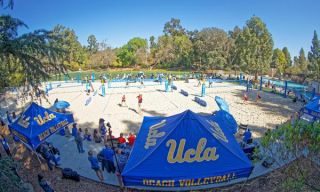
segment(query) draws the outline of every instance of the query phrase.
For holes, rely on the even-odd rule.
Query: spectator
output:
[[[47,182],[41,174],[38,174],[38,182],[40,186],[43,190],[45,192],[54,192],[54,191],[51,187],[49,182]]]
[[[109,144],[107,144],[104,149],[103,149],[101,153],[102,153],[103,157],[102,164],[102,169],[106,168],[108,173],[113,172],[111,173],[115,173],[115,168],[113,159],[114,153],[114,152],[111,148]]]
[[[65,135],[66,137],[70,137],[71,135],[70,130],[68,126],[66,126],[65,129]]]
[[[91,141],[91,134],[89,132],[88,128],[85,129],[84,138],[86,140]]]
[[[75,123],[73,124],[72,133],[72,137],[73,135],[75,139],[77,136],[77,130],[78,132],[77,124]]]
[[[118,139],[118,143],[121,145],[126,143],[126,139],[123,137],[123,133],[120,133],[120,137]]]
[[[79,132],[77,133],[77,137],[75,139],[79,153],[84,153],[85,152],[83,148],[83,136],[82,135],[81,130],[79,127]]]
[[[14,112],[12,112],[12,117],[14,122],[17,118],[16,113]]]
[[[10,150],[9,144],[7,142],[6,138],[2,135],[0,135],[0,141],[3,147],[6,152],[7,155],[11,157],[12,156]]]
[[[100,118],[99,121],[99,128],[101,135],[101,137],[104,137],[106,135],[107,131],[107,130],[104,123],[106,121],[102,118]]]
[[[121,149],[117,149],[117,154],[116,154],[118,161],[118,165],[120,166],[116,169],[119,169],[117,170],[120,174],[122,172],[127,162],[127,156],[125,155],[124,154]]]
[[[93,138],[96,144],[97,143],[101,143],[102,140],[100,135],[97,129],[95,129],[93,134]]]
[[[252,140],[252,134],[249,128],[244,132],[243,137],[243,142],[247,144],[251,141],[249,140]]]
[[[105,181],[104,180],[104,177],[99,165],[99,162],[97,157],[93,156],[93,151],[89,150],[88,155],[88,159],[91,164],[91,168],[96,172],[96,174],[101,182]]]
[[[53,170],[51,162],[51,159],[55,164],[56,166],[60,166],[59,165],[51,150],[50,150],[48,145],[45,143],[44,143],[40,145],[40,152],[46,161],[47,164],[49,169],[52,170]]]
[[[134,144],[136,137],[133,133],[130,133],[128,139],[128,143],[130,147],[131,145],[131,148]]]

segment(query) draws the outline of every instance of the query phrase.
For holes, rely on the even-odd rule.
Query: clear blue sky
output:
[[[15,5],[13,10],[1,10],[2,13],[6,13],[23,20],[29,26],[29,30],[22,30],[25,32],[37,29],[52,29],[55,25],[60,24],[71,28],[75,30],[82,44],[87,44],[87,38],[90,34],[94,34],[99,41],[106,40],[107,43],[113,47],[121,46],[127,42],[130,38],[137,37],[141,37],[149,39],[150,35],[158,36],[162,34],[164,23],[168,21],[173,17],[181,20],[183,27],[189,30],[200,29],[207,27],[217,27],[229,31],[235,26],[243,27],[248,19],[254,15],[259,16],[266,23],[269,30],[272,34],[275,43],[275,47],[281,48],[287,46],[292,56],[297,55],[301,47],[309,52],[314,29],[320,34],[320,0],[314,0],[219,0],[135,0],[23,0],[15,0]]]

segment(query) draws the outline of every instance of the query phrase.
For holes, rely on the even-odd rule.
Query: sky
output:
[[[177,18],[181,20],[182,26],[188,30],[200,30],[207,27],[215,27],[223,29],[226,31],[232,30],[236,25],[242,28],[248,19],[254,15],[260,17],[266,24],[273,37],[275,48],[279,48],[288,47],[292,57],[298,54],[302,47],[306,52],[310,50],[311,42],[314,30],[320,33],[320,0],[218,0],[126,0],[14,0],[14,7],[12,10],[8,9],[0,9],[1,14],[7,14],[20,19],[26,23],[29,28],[20,30],[21,33],[30,32],[37,29],[45,29],[49,30],[58,24],[74,29],[80,42],[86,46],[88,36],[92,34],[95,35],[98,41],[104,41],[112,47],[118,47],[123,45],[129,40],[134,37],[140,37],[148,39],[152,35],[156,37],[162,35],[164,24],[172,18]]]

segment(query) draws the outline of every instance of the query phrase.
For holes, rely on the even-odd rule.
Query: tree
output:
[[[90,35],[88,38],[87,43],[88,41],[88,49],[90,53],[91,54],[96,53],[98,51],[99,45],[97,41],[95,36],[94,35]]]
[[[98,47],[99,47],[98,51],[90,56],[90,63],[92,63],[96,64],[97,67],[104,69],[106,69],[110,67],[118,67],[119,65],[117,61],[117,59],[116,50],[107,45],[105,41],[100,42],[102,43],[98,43]]]
[[[164,35],[165,36],[160,36],[158,39],[157,48],[155,51],[155,64],[162,66],[169,67],[175,62],[175,47],[173,41],[173,37]]]
[[[192,43],[188,37],[186,35],[174,36],[163,35],[158,38],[157,48],[155,52],[155,64],[159,64],[157,65],[161,67],[172,68],[183,68],[185,69],[190,67],[190,56],[192,48]]]
[[[226,67],[228,58],[229,51],[231,46],[227,33],[221,29],[215,28],[205,28],[196,34],[194,44],[195,61],[199,64],[197,69],[222,69]]]
[[[282,50],[283,54],[284,52],[286,63],[285,69],[286,67],[286,69],[292,66],[292,63],[291,56],[287,47],[284,47]]]
[[[28,85],[35,86],[43,80],[47,80],[52,73],[60,73],[65,71],[65,67],[63,64],[63,56],[65,55],[65,51],[56,46],[55,47],[55,42],[61,41],[61,37],[51,31],[39,30],[19,36],[18,31],[19,27],[27,27],[21,20],[7,16],[0,16],[0,64],[1,72],[2,72],[0,84],[0,89],[9,85],[13,86],[24,85],[26,81]],[[16,81],[16,84],[12,83]]]
[[[156,48],[156,46],[155,37],[153,36],[151,36],[149,40],[150,44],[150,48],[151,50]]]
[[[320,80],[320,42],[318,39],[317,33],[318,32],[314,31],[314,36],[313,36],[311,49],[308,54],[309,65],[309,69],[312,77],[318,80]]]
[[[61,25],[56,25],[53,30],[53,34],[54,34],[61,37],[58,41],[52,42],[53,45],[67,51],[66,57],[66,61],[65,63],[68,68],[74,70],[78,70],[81,66],[85,67],[88,61],[88,55],[85,47],[82,46],[80,42],[79,42],[74,30],[65,27]]]
[[[242,31],[238,26],[235,26],[233,30],[234,31],[229,31],[228,36],[229,34],[230,50],[228,56],[228,64],[231,69],[235,71],[235,73],[241,69],[243,64],[240,57],[239,52],[237,49],[239,47],[235,45],[235,43],[237,39],[240,35]]]
[[[136,37],[128,41],[128,43],[119,49],[117,55],[119,64],[120,62],[123,67],[135,66],[136,68],[138,64],[145,65],[147,61],[147,40],[145,39],[140,38]]]
[[[287,63],[284,52],[278,48],[274,50],[273,53],[272,59],[271,68],[276,68],[278,72],[279,72],[281,76],[283,75],[287,67],[286,68]]]
[[[0,158],[0,190],[1,192],[10,191],[17,191],[19,192],[28,191],[28,189],[26,189],[24,183],[17,173],[17,167],[18,169],[22,166],[17,162],[15,162],[12,158],[6,157],[4,158]]]
[[[272,56],[273,42],[272,37],[267,28],[265,24],[259,17],[254,16],[249,20],[247,22],[241,33],[237,39],[235,43],[237,53],[241,61],[239,62],[244,64],[243,69],[247,71],[252,74],[254,74],[256,79],[259,74],[267,72],[270,67]]]
[[[302,73],[307,73],[308,62],[306,58],[305,53],[303,48],[301,48],[299,52],[298,62],[296,63],[299,65],[297,65],[299,68],[299,72]]]
[[[165,35],[177,36],[184,35],[186,34],[185,29],[181,26],[180,21],[180,19],[171,18],[171,20],[170,21],[165,23],[165,25],[163,31]]]

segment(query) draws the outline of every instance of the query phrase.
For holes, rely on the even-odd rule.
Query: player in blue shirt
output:
[[[91,168],[96,172],[96,174],[101,182],[105,181],[104,180],[103,172],[101,170],[99,164],[99,162],[96,156],[93,156],[93,152],[91,149],[88,153],[88,159],[91,164]]]

